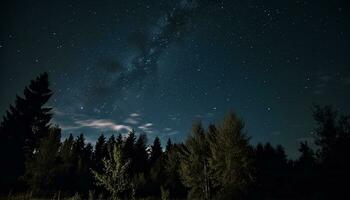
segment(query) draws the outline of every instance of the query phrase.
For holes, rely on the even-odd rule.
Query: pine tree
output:
[[[150,179],[148,184],[152,185],[151,186],[148,192],[154,196],[158,196],[158,198],[161,194],[161,190],[160,190],[164,175],[163,157],[163,153],[159,137],[155,137],[155,138],[152,145],[151,144],[150,161],[149,159],[150,165]]]
[[[124,142],[123,141],[122,152],[122,157],[126,160],[130,158],[132,158],[134,149],[134,146],[136,139],[134,130],[130,132],[127,136]]]
[[[91,181],[92,177],[90,174],[90,168],[92,168],[92,154],[93,148],[91,144],[90,143],[86,144],[85,142],[85,138],[83,134],[80,134],[75,140],[73,146],[73,154],[75,166],[74,172],[75,172],[74,178],[75,176],[74,184],[75,188],[79,191],[77,192],[84,193],[88,192],[89,188],[91,185]]]
[[[202,127],[201,123],[195,123],[192,128],[192,133],[186,141],[184,147],[182,151],[181,156],[180,174],[184,185],[190,189],[188,199],[211,199],[211,172],[209,167],[209,163],[210,151],[209,144],[204,131]]]
[[[151,147],[150,161],[151,165],[154,165],[161,157],[163,153],[159,137],[155,137],[153,144]]]
[[[290,174],[289,167],[286,155],[284,150],[281,145],[277,145],[276,148],[269,143],[264,144],[266,145],[258,144],[254,151],[255,155],[255,166],[256,174],[255,185],[259,188],[254,192],[257,197],[270,198],[283,198],[292,194],[288,194],[288,188],[291,183],[291,179],[294,177],[288,177]]]
[[[118,143],[117,142],[114,136],[115,135],[111,135],[107,142],[106,141],[106,146],[107,150],[106,153],[106,157],[108,157],[113,150],[114,146]],[[121,145],[122,144],[121,142],[117,145]]]
[[[173,146],[171,139],[169,138],[166,145],[166,152],[170,151]]]
[[[149,170],[148,157],[148,153],[146,149],[147,140],[147,136],[144,134],[140,134],[135,144],[133,158],[132,158],[134,162],[134,167],[133,172],[134,170],[134,175],[133,180],[134,178],[135,187],[137,187],[137,191],[136,192],[137,196],[146,196],[150,193],[148,187],[150,184],[146,179],[148,175]]]
[[[121,134],[118,134],[116,141],[117,145],[118,145],[122,146],[123,142],[123,138]]]
[[[146,148],[147,140],[147,136],[144,134],[140,134],[135,144],[134,154],[133,157],[135,165],[135,169],[134,169],[136,174],[144,174],[149,171],[148,170],[149,166],[148,165],[148,154]]]
[[[164,188],[169,190],[170,196],[175,199],[185,199],[187,192],[187,191],[184,185],[182,184],[180,175],[181,151],[182,145],[178,144],[171,144],[171,148],[169,144],[169,139],[168,142],[166,154],[164,164],[164,177],[166,177],[162,183]]]
[[[129,177],[133,177],[135,175],[134,171],[135,167],[133,156],[134,155],[134,151],[135,143],[136,139],[134,130],[132,130],[127,136],[124,141],[121,150],[121,154],[122,158],[125,162],[128,161],[129,161],[130,166],[128,169],[128,171]]]
[[[103,171],[102,170],[102,162],[103,158],[105,158],[107,154],[107,147],[105,135],[101,134],[98,139],[95,145],[94,157],[93,159],[95,166],[95,170],[99,172]]]
[[[66,191],[75,192],[74,190],[75,186],[74,185],[76,177],[76,171],[75,167],[77,163],[76,161],[77,159],[77,155],[75,154],[74,147],[74,138],[72,134],[70,134],[63,142],[60,149],[60,156],[62,160],[62,168],[60,178],[60,184],[62,189]]]
[[[51,96],[52,92],[49,88],[48,73],[43,73],[30,82],[29,86],[24,89],[24,98],[17,96],[15,102],[14,106],[10,105],[10,107],[3,119],[0,125],[0,163],[7,163],[0,166],[0,188],[7,189],[14,186],[20,176],[24,174],[25,166],[25,161],[32,158],[34,150],[39,147],[40,139],[42,138],[47,134],[50,127],[51,114],[50,112],[51,108],[44,107],[44,106]]]
[[[31,81],[29,87],[24,88],[24,95],[26,102],[28,111],[27,115],[27,119],[31,126],[31,131],[29,131],[29,139],[27,143],[30,153],[39,143],[41,138],[46,136],[50,127],[50,123],[52,116],[51,112],[51,108],[44,107],[44,106],[52,95],[52,91],[49,88],[48,73],[44,73],[40,75],[35,79]]]
[[[60,151],[60,156],[62,157],[63,161],[68,163],[72,162],[73,152],[74,138],[72,134],[70,134],[63,142]]]
[[[31,190],[36,193],[42,192],[47,194],[47,193],[55,191],[58,183],[58,177],[62,162],[59,156],[60,141],[61,135],[61,131],[58,127],[54,127],[49,130],[49,132],[40,142],[39,146],[35,152],[32,159],[26,162],[26,171],[24,179],[28,184]]]
[[[251,149],[249,145],[249,139],[243,131],[244,123],[237,116],[230,112],[224,119],[222,123],[218,126],[217,133],[214,140],[211,140],[211,151],[212,157],[209,157],[210,167],[214,173],[214,181],[216,187],[219,188],[220,199],[227,199],[238,198],[247,191],[248,187],[253,181],[253,165],[251,153]]]

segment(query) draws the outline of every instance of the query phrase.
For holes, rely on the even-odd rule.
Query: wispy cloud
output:
[[[167,127],[163,129],[163,130],[167,136],[170,136],[175,135],[181,133],[179,131],[175,130],[174,130],[171,128]]]
[[[107,129],[116,131],[127,132],[131,131],[132,129],[131,127],[126,125],[118,124],[115,123],[110,120],[102,119],[88,119],[86,120],[79,120],[75,121],[76,124],[80,126],[80,128],[87,127],[106,130]]]
[[[89,128],[96,129],[100,131],[117,131],[123,133],[130,132],[133,128],[129,126],[124,124],[119,124],[107,119],[81,119],[73,118],[73,121],[68,124],[64,123],[59,123],[60,128],[65,131],[70,131],[77,130],[85,128]]]
[[[128,116],[133,117],[140,117],[142,115],[139,113],[132,113]]]
[[[154,124],[152,123],[146,123],[140,126],[138,126],[138,130],[139,129],[144,132],[147,133],[151,134],[155,133],[159,133],[159,131],[155,129],[154,128]]]
[[[138,127],[140,129],[144,131],[148,130],[154,125],[151,123],[148,123],[144,124]]]
[[[171,131],[172,129],[168,127],[164,128],[164,131]]]
[[[67,115],[65,113],[61,111],[56,108],[55,107],[52,111],[54,115],[58,116],[62,116]]]
[[[139,121],[133,118],[128,118],[124,120],[124,123],[130,124],[134,125],[139,124]]]
[[[178,131],[174,130],[176,131],[172,131],[166,134],[169,136],[179,134],[179,131]]]
[[[78,129],[82,127],[74,125],[73,126],[61,124],[59,126],[62,130],[67,131],[77,130]]]
[[[174,135],[180,132],[169,127],[161,128],[162,132],[156,127],[154,123],[149,122],[145,122],[142,118],[140,113],[135,112],[129,114],[125,116],[127,118],[122,119],[117,123],[115,120],[103,118],[101,119],[92,118],[87,115],[83,114],[79,114],[61,111],[56,111],[54,116],[59,117],[54,119],[54,122],[58,122],[60,128],[64,131],[75,131],[73,132],[81,131],[85,131],[87,127],[89,129],[94,129],[99,132],[110,131],[117,131],[123,134],[127,133],[133,130],[134,127],[137,132],[142,132],[153,135],[161,135],[163,134],[169,136]]]

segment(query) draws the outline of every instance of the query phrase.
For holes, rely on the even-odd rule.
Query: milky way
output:
[[[313,124],[311,110],[313,104],[331,104],[349,113],[350,62],[347,55],[350,50],[348,21],[350,12],[347,1],[278,1],[180,0],[152,0],[50,1],[26,0],[5,2],[1,14],[0,53],[0,96],[0,114],[4,113],[17,94],[21,94],[25,85],[40,72],[48,71],[54,93],[49,103],[54,109],[53,123],[58,123],[63,130],[63,135],[85,133],[89,142],[93,142],[102,131],[107,135],[117,132],[126,133],[133,128],[138,132],[145,132],[151,140],[158,135],[163,142],[169,137],[176,141],[181,141],[188,135],[192,121],[201,120],[206,124],[219,121],[228,110],[234,110],[245,120],[247,133],[252,137],[252,143],[269,141],[283,144],[292,156],[296,154],[298,142],[312,139]]]

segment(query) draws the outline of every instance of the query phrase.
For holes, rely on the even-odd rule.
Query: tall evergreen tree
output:
[[[123,138],[121,134],[119,133],[116,140],[116,144],[122,146],[123,142]]]
[[[35,149],[38,148],[40,141],[48,132],[50,126],[51,114],[50,112],[51,108],[44,107],[44,106],[51,96],[52,92],[49,88],[48,73],[44,73],[39,75],[36,79],[31,81],[28,87],[24,88],[24,98],[16,96],[15,104],[9,108],[0,125],[0,163],[7,163],[0,166],[0,178],[1,176],[0,187],[8,189],[13,186],[20,176],[24,174],[25,166],[25,160],[31,158]]]
[[[169,138],[166,145],[166,151],[165,149],[166,152],[170,151],[170,150],[173,146],[173,144],[170,138]]]
[[[106,143],[106,148],[107,150],[106,155],[107,153],[106,157],[108,157],[113,150],[114,146],[118,143],[117,142],[114,136],[114,135],[111,135],[107,142]],[[122,144],[121,142],[117,145],[121,145]]]
[[[132,158],[134,162],[134,167],[133,172],[134,170],[134,175],[133,180],[134,178],[135,187],[137,188],[136,195],[139,196],[147,196],[149,193],[149,186],[150,184],[146,179],[148,175],[149,170],[148,157],[148,153],[146,149],[147,140],[147,136],[144,134],[140,134],[135,143],[133,158]]]
[[[88,192],[89,188],[91,185],[91,181],[92,177],[90,173],[90,169],[92,166],[92,154],[93,148],[91,144],[90,143],[86,144],[85,142],[85,138],[83,134],[80,134],[75,140],[73,146],[73,152],[75,161],[75,182],[74,180],[76,190],[79,192]]]
[[[150,161],[151,165],[154,165],[161,157],[163,153],[159,137],[155,137],[155,138],[151,147]]]
[[[75,170],[77,156],[75,151],[74,150],[74,138],[72,134],[70,134],[63,142],[60,149],[60,156],[62,160],[62,168],[60,178],[60,183],[62,190],[72,192],[74,192],[75,187],[74,183],[76,178],[76,168]]]
[[[168,142],[166,154],[164,164],[164,177],[166,177],[163,181],[162,183],[164,188],[168,189],[171,197],[175,199],[185,199],[187,192],[186,188],[185,187],[182,183],[181,181],[180,172],[181,154],[182,144],[171,144],[171,147],[170,144],[170,140],[169,138]]]
[[[182,155],[181,159],[180,172],[183,183],[186,187],[190,188],[188,199],[211,199],[212,181],[211,172],[209,167],[209,163],[210,151],[209,144],[204,131],[202,127],[201,123],[195,123],[192,128],[192,133],[186,141],[183,149],[181,155]]]
[[[253,170],[253,162],[251,152],[251,148],[249,145],[249,139],[243,131],[244,123],[237,116],[230,112],[224,119],[222,123],[218,126],[214,140],[211,140],[210,147],[211,145],[211,157],[209,158],[210,166],[214,174],[214,181],[215,185],[219,190],[219,199],[228,199],[239,198],[242,194],[246,193],[248,188],[254,179]]]
[[[135,142],[136,140],[135,132],[133,129],[126,137],[124,142],[123,142],[121,154],[122,158],[125,162],[128,161],[130,162],[130,167],[128,168],[128,172],[130,177],[133,177],[135,173],[134,172],[135,166],[133,157],[134,153]]]
[[[107,155],[107,148],[106,139],[104,135],[102,133],[97,140],[96,144],[95,145],[94,156],[93,160],[95,165],[95,170],[99,172],[103,171],[102,170],[102,161]]]
[[[135,170],[134,168],[136,174],[141,174],[139,173],[145,174],[148,170],[148,154],[146,148],[147,140],[147,136],[144,134],[140,134],[135,144],[134,154],[133,157],[135,166]]]
[[[58,177],[62,162],[59,156],[60,141],[61,135],[61,130],[57,127],[53,127],[45,137],[41,139],[39,146],[35,152],[32,159],[26,162],[26,171],[24,179],[28,184],[31,190],[36,193],[40,192],[46,194],[53,192],[58,189]]]
[[[155,137],[155,138],[152,145],[151,144],[150,161],[150,178],[149,183],[151,186],[148,192],[154,196],[160,196],[161,194],[161,185],[163,180],[164,174],[163,157],[163,153],[159,137]]]
[[[285,198],[291,195],[288,191],[289,190],[288,186],[290,185],[291,181],[290,177],[288,176],[290,173],[288,164],[285,152],[283,148],[279,145],[275,148],[269,143],[264,144],[266,145],[258,144],[254,151],[255,159],[255,163],[256,177],[255,184],[256,190],[253,192],[257,198]]]

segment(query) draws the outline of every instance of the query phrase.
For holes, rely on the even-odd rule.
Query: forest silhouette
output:
[[[51,125],[52,111],[46,104],[53,93],[50,89],[48,73],[42,73],[24,89],[23,96],[17,96],[14,104],[9,107],[0,125],[0,199],[30,199],[34,198],[49,199],[200,199],[208,200],[213,199],[348,199],[350,193],[348,188],[350,164],[349,150],[350,146],[350,116],[339,114],[330,106],[314,106],[313,117],[317,124],[314,133],[315,148],[311,148],[308,142],[302,141],[299,147],[300,157],[294,160],[289,160],[282,145],[273,146],[269,143],[252,145],[249,137],[244,128],[244,122],[235,113],[229,112],[220,123],[205,127],[199,122],[193,123],[191,133],[183,143],[173,143],[169,138],[164,149],[158,137],[149,143],[146,134],[132,131],[126,135],[117,134],[107,138],[102,133],[94,146],[86,142],[83,133],[76,138],[71,134],[62,141],[59,125]]]

